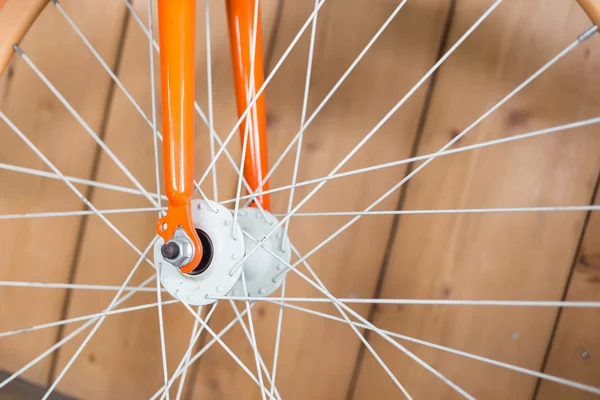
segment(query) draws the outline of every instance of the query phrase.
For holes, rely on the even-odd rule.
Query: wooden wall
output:
[[[600,300],[600,220],[596,213],[576,212],[365,216],[308,260],[330,292],[339,297],[389,298],[549,300]],[[344,171],[437,151],[584,31],[591,24],[574,1],[505,1],[344,167]],[[377,210],[448,209],[582,205],[600,204],[596,198],[600,155],[598,128],[593,126],[444,157],[434,162],[378,205]],[[307,129],[301,155],[299,181],[325,176],[378,122],[493,2],[489,0],[410,0]],[[353,308],[381,328],[523,367],[600,386],[600,313],[593,309],[578,309],[360,304]],[[155,189],[152,131],[145,119],[103,69],[53,5],[49,4],[22,43],[22,48],[145,187]],[[119,285],[138,256],[95,216],[2,221],[0,280],[85,283]],[[341,323],[285,309],[276,385],[284,399],[369,399],[400,398],[400,392],[352,330]],[[63,392],[81,399],[140,399],[149,397],[163,384],[156,308],[108,317],[58,387]],[[456,143],[464,146],[598,116],[600,76],[600,39],[593,36]],[[16,56],[0,81],[0,107],[65,174],[125,186],[132,184],[29,68]],[[149,53],[147,34],[120,0],[102,2],[65,0],[60,2],[147,116],[151,117]],[[400,2],[393,0],[327,0],[319,13],[308,105],[310,115]],[[401,343],[478,399],[588,399],[583,392],[415,344]],[[111,300],[112,292],[0,287],[0,332],[103,310]],[[307,31],[267,88],[270,161],[274,162],[300,127],[309,37]],[[0,169],[0,214],[84,210],[82,203],[60,181]],[[362,211],[416,167],[416,163],[330,181],[301,211]],[[190,371],[185,398],[259,399],[258,388],[220,347],[212,347]],[[237,120],[223,1],[210,0],[215,128],[223,139]],[[264,0],[261,5],[267,65],[273,68],[314,8],[313,1]],[[377,335],[366,333],[367,340],[415,399],[459,398],[458,394]],[[14,372],[79,325],[72,324],[0,339],[0,369]],[[293,217],[290,228],[291,241],[303,255],[348,221],[351,217]],[[172,374],[187,345],[193,320],[180,304],[164,308],[169,369]],[[278,306],[261,302],[252,310],[259,349],[268,366],[272,363]],[[42,162],[4,125],[0,124],[0,163],[46,170]],[[48,386],[69,360],[85,335],[80,335],[23,375],[26,380]],[[112,215],[108,218],[141,249],[153,238],[155,213]],[[98,209],[147,207],[147,200],[139,196],[80,186]],[[207,105],[206,61],[203,2],[198,2],[197,98],[203,110]],[[253,353],[241,328],[236,326],[223,339],[252,370]],[[233,197],[237,178],[226,160],[218,161],[219,200]],[[207,128],[197,118],[197,173],[203,172],[209,161]],[[286,296],[319,296],[318,292],[296,276],[288,275]],[[228,302],[221,302],[209,325],[217,332],[235,316]],[[294,158],[289,156],[273,176],[272,187],[290,184]],[[273,196],[273,211],[285,213],[289,194],[286,190]],[[137,294],[122,306],[155,302],[155,293]],[[147,25],[147,1],[135,0],[132,6]],[[132,282],[138,284],[151,275],[151,268],[143,264]],[[333,305],[301,304],[334,315]],[[240,154],[237,138],[229,147],[234,158]],[[311,190],[306,186],[296,191],[297,201]],[[209,196],[214,196],[210,179],[204,187]]]

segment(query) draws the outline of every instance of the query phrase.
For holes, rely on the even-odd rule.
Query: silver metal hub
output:
[[[243,266],[248,296],[268,296],[277,290],[281,285],[289,269],[268,251],[261,247],[252,253]],[[238,223],[243,230],[257,241],[266,236],[276,225],[279,221],[269,212],[259,210],[255,208],[243,208],[238,211]],[[283,227],[279,227],[277,231],[270,235],[263,245],[288,264],[291,258],[291,254],[288,237],[283,238],[284,232]],[[243,284],[240,279],[229,294],[233,296],[244,296]],[[257,245],[255,241],[245,238],[245,245],[247,253]]]
[[[212,259],[207,269],[198,275],[184,274],[180,269],[163,258],[161,250],[165,240],[159,239],[154,246],[154,260],[159,272],[161,281],[166,290],[174,297],[178,294],[190,304],[195,305],[203,305],[210,304],[216,301],[213,297],[223,296],[229,293],[241,276],[242,268],[234,268],[245,254],[244,239],[240,226],[236,223],[236,240],[233,236],[233,217],[230,211],[220,204],[211,201],[210,206],[206,200],[192,200],[192,219],[195,227],[205,232],[212,242]]]

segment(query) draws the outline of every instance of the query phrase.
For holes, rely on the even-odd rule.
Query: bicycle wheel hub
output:
[[[258,241],[268,234],[277,225],[277,219],[269,213],[252,208],[243,208],[238,211],[238,218],[234,228],[234,217],[230,211],[218,203],[195,199],[192,203],[192,220],[203,246],[203,254],[199,264],[189,273],[183,273],[174,261],[186,248],[171,240],[166,244],[161,237],[154,245],[154,258],[162,284],[171,295],[176,298],[180,296],[191,305],[204,305],[214,303],[217,298],[229,294],[236,296],[244,296],[243,284],[241,277],[243,269],[247,288],[246,296],[267,296],[274,292],[282,283],[288,270],[284,263],[289,263],[291,254],[288,240],[281,226],[264,241],[261,248],[257,249],[243,262],[243,266],[239,264],[245,254],[256,246]],[[252,239],[245,237],[247,233]]]

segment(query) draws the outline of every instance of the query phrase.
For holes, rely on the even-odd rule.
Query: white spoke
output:
[[[172,385],[181,371],[181,378],[179,388],[177,392],[176,399],[180,398],[183,390],[185,378],[187,373],[187,366],[184,370],[183,366],[189,361],[192,351],[203,330],[203,327],[199,329],[199,324],[197,320],[195,320],[188,347],[186,351],[171,378],[165,384],[165,389],[164,389],[162,398],[168,397],[169,390]],[[206,317],[204,322],[208,323],[214,312],[218,303],[217,301],[211,308]],[[200,305],[195,313],[200,316],[202,308]]]
[[[260,367],[260,360],[262,360],[258,348],[256,340],[256,336],[253,323],[252,314],[250,307],[250,303],[247,301],[245,301],[246,309],[248,312],[248,319],[250,330],[250,339],[249,341],[253,350],[259,383],[262,398],[265,400],[267,391],[263,381],[261,368]],[[243,268],[241,274],[241,279],[244,293],[248,293],[245,276]],[[245,325],[241,319],[240,324],[245,331]],[[234,305],[234,308],[237,310],[237,309]],[[235,313],[239,314],[238,312]]]
[[[281,398],[277,390],[274,386],[273,378],[269,376],[268,370],[262,358],[259,353],[257,353],[259,360],[261,368],[267,380],[271,385],[271,389],[269,392],[271,396],[276,396],[279,400]],[[236,316],[236,317],[240,317],[240,326],[249,342],[253,347],[253,336],[246,326],[244,322],[238,309],[233,300],[229,300],[230,304]],[[247,308],[248,313],[252,312]]]
[[[78,190],[74,186],[71,182],[67,181],[62,173],[29,139],[22,131],[20,131],[4,113],[0,111],[0,117],[27,146],[56,174],[60,177],[60,178],[83,203],[97,214],[103,222],[112,230],[140,256],[143,254],[126,236],[103,215],[99,213],[96,207]],[[153,266],[153,263],[147,258],[145,260]]]
[[[197,315],[187,302],[183,299],[179,293],[176,293],[176,296],[180,301],[196,319],[197,319],[207,332],[209,332],[213,337],[221,346],[248,375],[260,388],[261,384],[248,368],[238,357],[206,323]],[[267,392],[267,396],[272,399],[277,400],[271,396]],[[190,363],[194,361],[191,359]]]
[[[282,328],[283,312],[283,308],[284,307],[280,306],[278,312],[278,316],[275,341],[273,361],[272,367],[271,380],[272,378],[269,394],[273,395],[275,388],[276,377],[280,344]],[[286,280],[284,279],[281,286],[281,297],[284,298],[285,296],[285,292]]]
[[[544,373],[528,369],[507,363],[463,351],[422,340],[390,331],[381,329],[381,332],[393,337],[406,341],[418,344],[467,358],[521,373],[538,378],[554,382],[585,391],[597,394],[600,394],[600,388],[595,387]],[[273,301],[274,304],[283,305],[284,307],[293,309],[304,312],[331,320],[346,323],[342,318],[303,307],[278,301]],[[358,322],[354,322],[355,326],[360,328],[372,330],[370,326]],[[264,298],[265,301],[271,302],[270,298]]]
[[[95,317],[84,324],[56,343],[33,360],[17,371],[0,383],[0,389],[37,364],[37,363],[62,346],[91,325],[93,323],[100,319],[101,316],[107,315],[107,312],[103,312],[99,317]],[[115,307],[121,304],[130,298],[130,297],[137,292],[130,292],[124,296],[114,305]],[[141,287],[145,286],[154,280],[154,275],[142,283]]]
[[[245,315],[247,311],[243,310],[240,315],[240,318],[236,317],[215,336],[201,349],[185,364],[179,373],[173,374],[174,378],[177,378],[178,374],[182,374],[184,370],[185,371],[207,351],[217,342],[217,337],[220,339],[223,335],[229,331],[236,323],[241,322],[241,318]],[[156,400],[164,391],[166,387],[162,386],[149,400]],[[251,303],[251,307],[253,307],[255,303]]]
[[[305,124],[306,118],[309,95],[310,83],[311,76],[317,25],[318,19],[316,15],[312,23],[308,57],[306,74],[303,101],[301,114],[300,127],[301,132],[298,139],[294,164],[292,175],[291,189],[288,201],[287,213],[289,214],[292,208],[293,201],[299,166],[301,150],[302,148],[303,132],[302,128]],[[290,219],[284,225],[284,230],[281,241],[281,249],[285,249],[285,242],[288,235]],[[315,9],[318,4],[318,0],[315,0]],[[271,169],[268,174],[270,176],[272,169]],[[262,184],[258,189],[262,189]],[[280,308],[280,313],[283,311]]]
[[[190,338],[188,349],[192,349],[196,341],[200,336],[201,330],[199,332],[199,324],[197,320],[195,320]],[[188,369],[186,367],[182,372],[178,388],[176,395],[176,400],[178,400],[181,398],[185,384],[185,381],[187,374]],[[182,360],[182,365],[188,362],[191,356],[191,351]],[[206,321],[208,322],[212,312],[216,306],[217,303],[215,303],[208,315]],[[202,306],[197,307],[197,314],[201,315],[202,310]],[[176,370],[173,376],[177,376],[178,371]],[[165,390],[169,389],[168,385]],[[198,337],[195,337],[198,332]]]
[[[226,138],[202,176],[199,181],[200,185],[205,180],[210,170],[223,152],[230,141],[237,131],[242,122],[247,116],[257,100],[261,95],[274,76],[297,43],[308,26],[315,17],[326,0],[320,0],[318,5],[313,12],[308,18],[290,44],[263,83],[240,117],[235,125]]]
[[[559,206],[537,207],[519,207],[497,208],[484,208],[462,209],[441,209],[419,210],[400,210],[378,211],[365,211],[335,212],[326,212],[296,213],[292,217],[314,217],[337,216],[392,215],[409,215],[432,214],[452,214],[475,213],[511,213],[534,212],[563,212],[586,211],[595,211],[600,210],[600,206],[596,205],[590,205],[586,206]],[[285,216],[289,214],[273,214],[276,216]]]
[[[258,195],[268,194],[330,180],[384,169],[427,159],[433,156],[438,157],[464,152],[496,145],[535,137],[574,129],[600,123],[600,117],[596,117],[588,119],[544,129],[537,130],[526,133],[488,141],[447,150],[441,152],[433,153],[407,158],[401,160],[379,164],[372,166],[353,170],[324,177],[299,182],[295,185],[290,185],[273,188],[263,191],[258,190],[251,195],[242,196],[241,199],[246,200]],[[226,204],[234,202],[236,198],[232,198],[221,203]]]
[[[594,301],[562,301],[496,300],[457,300],[435,299],[396,299],[374,298],[363,299],[357,298],[336,298],[338,302],[349,304],[381,304],[424,305],[449,305],[472,306],[499,306],[522,307],[550,307],[573,308],[600,308],[600,302]],[[272,301],[291,302],[322,303],[329,303],[333,302],[330,298],[298,297],[268,297]],[[211,296],[207,298],[218,300],[225,299],[240,301],[260,301],[265,299],[265,297],[253,296]]]
[[[161,293],[160,286],[160,277],[161,273],[162,263],[159,262],[157,266],[156,283],[156,287],[157,301],[159,305],[157,308],[158,312],[159,331],[162,363],[163,375],[165,386],[168,382],[168,372],[167,359],[166,346],[164,332],[164,326],[163,313]],[[169,399],[168,391],[166,391],[166,398]]]
[[[10,336],[18,334],[36,331],[42,329],[59,326],[71,323],[90,320],[96,317],[100,317],[104,315],[112,315],[126,313],[150,308],[157,307],[159,303],[149,303],[151,304],[146,304],[113,310],[109,312],[103,312],[77,317],[61,320],[43,324],[36,325],[29,327],[0,333],[0,337]],[[163,305],[168,305],[178,303],[178,300],[169,300],[163,302]],[[153,291],[155,289],[147,288]],[[150,278],[154,279],[154,275]]]
[[[148,0],[147,4],[148,10],[148,27],[151,37],[149,40],[149,55],[150,77],[151,103],[153,138],[154,162],[155,172],[156,192],[158,200],[158,206],[161,207],[160,192],[160,175],[159,168],[158,139],[156,109],[155,75],[154,64],[154,53],[152,40],[153,32],[153,23],[152,0]],[[159,262],[157,266],[156,283],[156,289],[157,301],[159,305],[157,308],[158,313],[159,333],[163,375],[164,382],[166,386],[168,382],[168,374],[167,355],[164,330],[164,326],[160,279],[162,263]],[[166,396],[167,400],[169,399],[169,394],[167,389]],[[163,212],[158,212],[159,218],[163,215]]]
[[[82,210],[80,211],[57,212],[37,213],[11,214],[0,215],[0,220],[21,219],[41,218],[62,217],[92,215],[96,214],[96,212],[91,210]],[[166,210],[166,207],[149,207],[145,208],[133,208],[119,209],[97,210],[97,212],[104,215],[109,214],[119,214],[132,213],[156,211]]]
[[[51,385],[50,386],[41,400],[47,400],[64,376],[97,331],[104,321],[107,315],[102,315],[78,348]],[[106,310],[107,313],[112,310],[116,305],[127,284],[131,279],[139,267],[149,251],[152,249],[157,238],[155,237],[150,243],[138,260],[124,281],[119,291],[115,295]],[[161,307],[159,304],[159,310]]]
[[[0,281],[0,287],[26,287],[35,288],[58,289],[94,290],[111,291],[116,291],[120,289],[120,286],[112,285],[79,284],[63,283],[35,282],[21,281]],[[134,287],[128,286],[123,289],[129,292],[155,292],[155,288]]]
[[[240,172],[238,179],[236,193],[236,200],[233,214],[232,233],[234,240],[237,240],[237,230],[236,230],[240,196],[243,176],[245,165],[245,161],[249,131],[252,124],[253,135],[254,137],[254,130],[258,129],[258,125],[255,125],[256,121],[248,115],[246,118],[240,164]],[[258,19],[258,9],[259,1],[255,0],[254,5],[254,12],[251,49],[250,72],[250,85],[247,93],[246,94],[246,101],[250,100],[255,88],[255,80],[254,76],[257,39]],[[262,385],[262,374],[258,370],[259,379]],[[248,318],[251,318],[250,313]]]
[[[147,191],[103,141],[92,129],[55,87],[37,67],[18,45],[13,45],[14,49],[35,73],[46,85],[67,109],[92,138],[104,151],[127,177],[144,195],[153,205],[158,206],[156,201]]]
[[[178,366],[178,369],[188,362],[191,356],[191,352],[196,342],[200,336],[200,334],[198,334],[200,325],[197,320],[195,320],[190,338],[190,341],[188,347],[189,351],[182,359],[181,366]],[[181,398],[185,384],[185,380],[187,375],[188,368],[185,368],[182,372],[179,384],[176,395],[176,400],[178,400]],[[212,313],[216,307],[217,303],[216,301],[208,314],[206,320],[208,322]],[[201,316],[203,307],[199,306],[197,309],[196,313]],[[173,375],[175,377],[179,371],[177,369]],[[164,390],[169,390],[169,385],[168,387]]]
[[[205,17],[206,57],[207,79],[208,112],[209,143],[210,147],[211,161],[215,156],[215,136],[213,127],[214,127],[213,107],[212,74],[212,62],[211,41],[210,18],[209,0],[205,0]],[[212,168],[213,197],[214,201],[218,201],[217,167],[215,163]]]
[[[150,76],[151,102],[151,107],[152,119],[151,124],[153,131],[153,139],[154,161],[155,172],[156,192],[159,207],[161,206],[160,189],[160,178],[159,163],[158,142],[157,120],[156,103],[155,77],[154,60],[154,54],[152,41],[150,38],[149,43],[149,54]],[[152,37],[153,27],[152,0],[148,0],[148,28]],[[159,212],[159,219],[163,214],[163,212]]]
[[[346,156],[328,175],[328,177],[334,174],[346,164],[353,156],[379,129],[412,95],[422,84],[460,45],[497,7],[504,0],[496,0],[492,6],[478,19],[418,82],[386,115]],[[241,265],[283,224],[308,201],[324,186],[326,182],[321,182],[306,195],[294,208],[294,209],[277,224],[253,247],[238,261],[237,266]],[[436,157],[432,157],[422,164],[398,184],[368,207],[365,211],[369,211],[399,187],[407,180]],[[357,216],[314,249],[304,256],[307,258],[315,251],[353,223],[361,217]],[[456,141],[470,129],[474,126],[473,124],[441,149],[440,151],[444,150]],[[563,52],[541,69],[546,69],[559,58],[567,53]],[[298,260],[295,265],[301,262],[303,260]],[[523,88],[522,84],[519,88]]]
[[[313,112],[306,122],[301,124],[301,128],[270,169],[265,179],[266,182],[270,176],[271,176],[291,149],[296,141],[299,141],[305,131],[334,94],[351,73],[373,45],[404,6],[408,0],[403,0],[398,5],[365,47],[346,71]]]
[[[140,190],[117,185],[110,184],[69,176],[64,176],[65,180],[69,182],[106,189],[114,191],[139,195],[145,195]],[[40,170],[18,166],[2,163],[0,163],[0,169],[23,173],[35,176],[47,177],[52,179],[61,180],[60,176],[56,174]],[[165,195],[160,198],[166,199]]]

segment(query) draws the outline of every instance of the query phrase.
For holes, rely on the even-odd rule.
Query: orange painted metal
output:
[[[159,235],[166,241],[172,238],[176,228],[181,227],[192,241],[195,248],[195,255],[189,264],[182,266],[182,272],[191,272],[198,264],[202,255],[202,246],[192,222],[191,211],[191,198],[193,191],[194,118],[195,28],[195,0],[158,0],[158,6],[160,50],[160,66],[162,97],[162,117],[164,160],[165,188],[168,201],[168,213],[157,222],[156,229]]]
[[[254,61],[253,74],[251,75],[252,67],[252,54],[254,33],[255,0],[226,0],[229,32],[234,74],[238,114],[240,118],[264,81],[264,73],[260,15],[258,16],[256,44],[256,50]],[[240,127],[241,139],[243,143],[246,126],[248,126],[248,137],[244,167],[244,176],[248,182],[251,189],[256,192],[268,171],[266,127],[265,97],[263,93],[257,100]],[[265,210],[270,210],[270,198],[267,194],[258,196],[257,200]],[[268,182],[262,185],[263,190],[268,190]],[[252,75],[255,82],[252,84]]]

